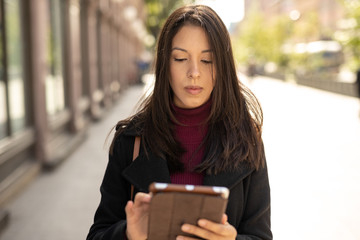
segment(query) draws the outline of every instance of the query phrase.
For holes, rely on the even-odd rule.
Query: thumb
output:
[[[133,208],[132,210],[134,203],[132,201],[128,201],[125,207],[125,211],[127,216],[132,213],[132,212]]]
[[[221,223],[224,224],[228,221],[228,216],[225,214],[223,214],[222,218]]]

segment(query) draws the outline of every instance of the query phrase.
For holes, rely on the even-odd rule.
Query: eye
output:
[[[208,64],[212,64],[212,61],[210,60],[204,60],[206,59],[200,61],[204,62],[202,63]]]
[[[174,58],[174,61],[178,62],[182,62],[188,60],[185,58]]]

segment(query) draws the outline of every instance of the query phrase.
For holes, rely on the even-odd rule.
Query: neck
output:
[[[173,104],[172,106],[176,119],[181,125],[192,126],[196,126],[205,124],[206,121],[210,114],[211,106],[211,100],[208,100],[207,102],[200,106],[192,109],[186,109],[178,107]]]

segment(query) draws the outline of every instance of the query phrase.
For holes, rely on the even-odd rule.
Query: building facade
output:
[[[137,73],[136,60],[143,50],[142,38],[144,33],[143,22],[145,18],[144,2],[140,0],[0,0],[0,200],[0,208],[8,201],[44,168],[53,168],[68,156],[82,141],[91,122],[101,118],[105,112],[111,108],[125,87],[137,81]]]

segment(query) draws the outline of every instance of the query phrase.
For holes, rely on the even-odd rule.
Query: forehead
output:
[[[174,37],[172,41],[172,47],[179,47],[187,49],[187,48],[191,49],[195,48],[202,48],[202,50],[206,50],[210,48],[210,46],[209,41],[204,29],[201,27],[189,24],[185,24],[187,25],[182,26],[179,30]]]

